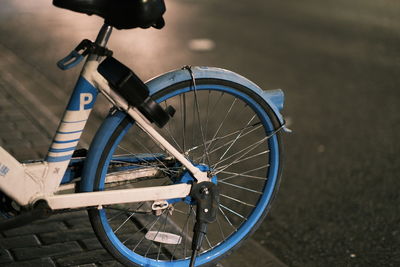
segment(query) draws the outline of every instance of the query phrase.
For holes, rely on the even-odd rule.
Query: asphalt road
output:
[[[294,133],[285,137],[285,167],[280,191],[270,215],[256,233],[254,238],[288,266],[400,266],[400,197],[398,191],[400,184],[400,146],[397,141],[400,131],[400,19],[400,2],[396,0],[342,0],[230,1],[226,0],[212,1],[167,0],[166,28],[162,30],[136,30],[115,32],[110,44],[117,58],[121,58],[144,79],[187,64],[216,66],[230,69],[249,78],[265,89],[282,88],[286,93],[285,116]],[[14,52],[66,92],[72,87],[78,70],[62,73],[55,68],[54,62],[63,56],[83,38],[94,38],[101,23],[100,19],[49,7],[51,1],[15,0],[2,1],[0,11],[0,43]],[[190,48],[190,40],[204,38],[211,39],[216,46],[208,51],[195,51]]]

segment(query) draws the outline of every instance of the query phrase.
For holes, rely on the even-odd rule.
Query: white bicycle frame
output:
[[[209,181],[206,172],[202,172],[189,161],[157,132],[146,118],[135,108],[128,105],[127,101],[112,89],[105,78],[97,72],[97,68],[102,58],[95,55],[90,55],[84,65],[79,79],[56,133],[45,161],[22,164],[0,146],[0,190],[20,205],[25,206],[34,204],[37,200],[45,200],[52,210],[80,208],[94,206],[98,206],[121,203],[149,201],[157,201],[175,198],[184,198],[190,193],[191,185],[187,184],[179,184],[164,186],[79,193],[56,194],[59,190],[62,179],[66,171],[97,96],[98,90],[102,93],[118,108],[129,114],[140,128],[144,130],[163,150],[174,157],[187,168],[198,182]],[[143,174],[143,170],[134,170],[127,174],[113,174],[108,176],[107,180],[133,179],[154,174],[154,169]],[[96,40],[96,44],[105,47],[112,30],[111,26],[103,25]],[[136,176],[134,172],[142,172]]]

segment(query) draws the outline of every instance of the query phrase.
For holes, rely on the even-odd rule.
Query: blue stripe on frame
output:
[[[75,150],[75,146],[73,147],[66,148],[60,149],[51,148],[50,147],[49,152],[57,153],[71,151]]]
[[[66,143],[71,143],[81,140],[79,139],[74,139],[72,140],[67,140],[63,141],[53,140],[54,143],[57,143],[61,144]]]
[[[83,131],[84,130],[80,130],[76,131],[66,132],[57,131],[57,133],[64,134],[78,133]]]
[[[69,161],[71,159],[72,155],[72,154],[64,156],[56,157],[47,156],[46,159],[47,162],[56,162]]]

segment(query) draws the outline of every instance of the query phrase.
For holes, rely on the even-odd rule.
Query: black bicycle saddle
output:
[[[162,16],[166,11],[164,0],[53,0],[53,4],[58,7],[68,9],[74,11],[91,15],[95,14],[105,19],[105,23],[119,29],[130,29],[138,27],[144,28],[153,27],[160,29],[165,25],[164,20]]]

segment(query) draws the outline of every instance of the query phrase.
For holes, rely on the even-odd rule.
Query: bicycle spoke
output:
[[[121,211],[121,213],[128,213],[143,214],[147,214],[151,212],[152,211],[141,211],[137,210],[125,209],[115,207],[111,207],[105,206],[107,207],[102,207],[108,210],[114,210]],[[140,202],[137,204],[141,203],[143,202]]]
[[[221,171],[220,173],[227,174],[232,174],[232,176],[227,177],[219,179],[219,181],[224,181],[238,177],[250,178],[255,179],[267,181],[267,178],[258,176],[251,175],[247,175],[247,173],[248,173],[260,170],[261,169],[266,168],[270,166],[271,165],[267,164],[262,166],[242,173],[238,173],[225,171]]]
[[[222,162],[225,161],[235,155],[239,154],[244,151],[248,150],[245,152],[238,158],[232,162],[231,163],[219,168],[218,169],[214,174],[218,174],[220,172],[233,165],[249,159],[253,158],[262,154],[268,153],[271,151],[267,150],[266,150],[255,155],[242,159],[243,157],[253,150],[263,142],[267,140],[277,133],[277,132],[281,130],[283,126],[282,126],[267,136],[250,146],[240,151],[221,161],[220,161],[213,166],[214,169],[216,169],[216,165],[217,165]]]
[[[222,181],[219,182],[222,184],[223,184],[238,188],[243,190],[255,193],[262,195],[263,193],[259,191],[251,189],[245,187],[230,183]]]
[[[133,238],[137,233],[141,232],[146,229],[147,229],[147,225],[148,226],[153,222],[150,222],[148,223],[136,231],[135,233],[131,234],[131,236],[123,241],[122,243],[124,244]]]
[[[197,138],[195,138],[195,135],[197,131],[196,132],[194,124],[196,120],[196,118],[195,105],[192,104],[192,109],[193,107],[192,114],[192,119],[191,121],[193,125],[192,128],[192,143],[191,141],[192,146],[196,144],[195,140],[197,140]],[[191,90],[192,94],[194,94],[193,90],[192,92]],[[193,96],[192,98],[194,98]]]
[[[236,215],[244,220],[247,220],[247,218],[235,211],[221,204],[220,203],[220,207],[221,207],[230,212]]]
[[[156,160],[165,168],[161,168],[159,169],[165,173],[165,174],[170,175],[171,173],[170,169],[159,159],[156,156]],[[148,153],[153,154],[151,151],[140,142],[138,142],[135,138],[134,142],[135,142],[140,146],[144,148]],[[132,155],[135,155],[127,149],[126,149],[121,146],[118,147],[124,150]],[[144,159],[143,160],[150,165],[152,164]]]
[[[222,98],[225,94],[224,92],[221,92],[217,100],[213,106],[209,117],[213,117],[213,116],[215,113],[217,109],[217,106],[218,108]],[[206,124],[206,128],[208,128],[209,119],[208,121],[207,119]]]
[[[183,228],[181,229],[180,236],[182,236],[186,228],[187,226],[188,228],[189,217],[190,219],[190,215],[189,213],[184,224]],[[178,246],[178,245],[177,243],[174,247],[174,249],[172,253],[171,259],[171,261],[173,257]],[[185,238],[185,242],[186,244],[186,240]]]
[[[146,257],[151,248],[151,247],[155,241],[156,238],[160,232],[161,229],[163,224],[161,224],[158,228],[155,235],[154,236],[152,241],[151,239],[152,243],[151,241],[147,248],[146,253],[143,255]],[[159,217],[159,220],[164,214],[167,218],[168,214],[168,211],[167,213],[165,209]],[[165,214],[166,212],[167,214],[167,215]]]
[[[109,222],[110,222],[122,215],[126,213],[125,211],[122,211],[118,213],[112,217],[106,220]]]
[[[143,235],[143,236],[137,244],[132,250],[133,251],[135,251],[137,248],[145,238],[145,235]],[[153,226],[157,223],[161,216],[157,216],[159,217],[154,221],[153,222],[149,229],[147,230],[149,231],[151,230]],[[146,229],[143,226],[142,230]],[[138,230],[136,233],[139,232]]]
[[[243,149],[238,151],[226,158],[215,163],[212,167],[215,169],[217,169],[217,165],[228,160],[237,155],[240,155],[240,157],[234,161],[239,160],[246,155],[255,149],[266,140],[266,137],[262,139]]]
[[[210,165],[210,161],[208,153],[208,149],[206,146],[205,141],[205,137],[202,124],[201,121],[200,114],[200,110],[198,100],[196,86],[194,78],[193,81],[194,91],[193,89],[194,94],[196,110],[197,112],[198,122],[200,129],[202,139],[204,148],[204,152],[203,156],[207,157],[206,158],[207,164]]]
[[[166,212],[166,216],[163,227],[163,232],[165,232],[165,229],[168,218],[169,212]],[[159,258],[161,251],[162,242],[159,242],[159,247],[157,256],[157,260],[158,262]],[[156,234],[155,238],[157,236]],[[154,240],[153,241],[154,243]]]
[[[145,163],[149,165],[149,166],[142,165],[140,164],[130,163],[130,165],[135,166],[136,166],[144,168],[153,168],[155,167],[150,165],[152,165],[151,162],[143,158],[144,159],[140,159],[134,154],[136,153],[131,152],[127,149],[119,145],[118,148],[125,151],[126,152],[130,155],[139,160],[141,160],[145,162]],[[126,163],[126,161],[116,160],[114,160],[110,162],[117,163]],[[165,172],[168,168],[167,169],[164,163],[164,165],[165,167],[163,168],[158,167],[157,169]]]
[[[240,110],[234,112],[240,114],[245,114],[245,112],[246,106],[245,106]],[[228,117],[229,113],[231,113],[231,110],[230,109],[226,115],[227,115]],[[210,146],[209,150],[213,149],[213,148],[210,144]],[[235,99],[236,101],[236,98]],[[233,110],[233,107],[232,108]]]
[[[219,147],[215,148],[212,149],[210,153],[214,153],[222,148],[235,142],[239,139],[246,137],[249,134],[255,131],[261,127],[261,125],[256,126],[258,127],[253,126],[253,125],[244,128],[240,130],[238,130],[227,135],[223,136],[219,138],[214,139],[217,140],[221,140],[236,134],[240,132],[249,129],[247,128],[256,127],[249,131],[243,134],[242,133],[236,141],[235,139],[228,141],[230,142],[225,143]]]
[[[186,94],[184,94],[180,95],[181,110],[183,110],[183,112],[181,112],[182,124],[182,139],[183,143],[182,148],[183,146],[183,152],[187,151],[186,150],[186,115],[187,115],[186,110]],[[182,107],[183,105],[183,109]]]
[[[236,202],[242,204],[246,206],[253,207],[255,207],[255,205],[242,201],[236,198],[231,197],[224,194],[220,194],[220,196],[227,198]]]
[[[180,210],[181,209],[174,208],[174,212],[176,212],[186,215],[188,214],[186,213],[185,212]]]
[[[138,213],[134,212],[131,212],[131,213],[128,217],[117,229],[113,231],[114,233],[114,234],[128,222],[133,216],[134,215]],[[138,208],[141,208],[142,207],[144,203],[140,204]],[[109,223],[112,220],[108,220]],[[109,209],[108,207],[107,209]],[[126,210],[125,212],[127,212]]]
[[[205,239],[210,249],[214,248],[213,247],[211,244],[211,242],[209,240],[207,235],[205,235]]]
[[[120,228],[126,224],[126,222],[130,220],[130,218],[136,213],[132,213],[116,230],[112,231],[114,232],[114,235]]]
[[[241,157],[234,161],[229,164],[223,166],[218,169],[214,172],[215,175],[234,165],[250,159],[257,157],[261,155],[266,154],[270,152],[269,150],[265,150],[265,151],[260,152],[254,155],[243,158]]]
[[[229,140],[231,141],[226,142],[222,145],[216,148],[214,148],[208,153],[211,154],[212,154],[229,145],[235,141],[236,140]],[[237,133],[241,131],[242,130],[238,130],[236,131],[231,133],[227,135],[220,137],[218,137],[212,140],[206,141],[206,144],[208,144],[218,140],[221,140]],[[242,135],[238,139],[243,138],[247,135],[256,130],[262,126],[258,126],[258,127],[253,129],[246,133]],[[200,147],[201,146],[199,146],[189,149],[191,151],[196,149]],[[200,157],[198,158],[195,159],[198,160],[202,158]],[[254,127],[252,126],[251,126],[249,127]]]
[[[213,136],[212,139],[213,140],[215,139],[222,127],[228,117],[228,116],[231,112],[237,100],[237,98],[235,98],[232,102],[228,110],[228,111],[225,115],[223,119],[219,125],[219,126]],[[209,149],[212,144],[212,142],[208,145],[207,149]]]
[[[173,118],[170,119],[170,120],[164,128],[167,133],[177,147],[177,149],[181,151],[182,152],[184,151],[180,146],[177,141],[174,137],[171,132],[171,121]],[[166,100],[164,103],[166,109],[168,106]]]
[[[219,230],[221,234],[223,241],[225,238],[225,236],[221,226],[221,224],[218,218],[218,213],[216,219],[218,226]]]
[[[221,213],[223,214],[223,216],[230,226],[236,231],[237,231],[237,229],[232,223],[226,215],[225,213],[221,208],[220,206],[219,208],[218,208]]]
[[[240,137],[242,134],[244,130],[251,122],[256,116],[255,114],[248,122],[246,125],[240,132],[233,141],[230,145],[222,155],[219,159],[220,160],[222,160],[224,157],[236,142]]]
[[[211,91],[208,91],[207,98],[206,112],[206,116],[204,117],[206,117],[205,130],[205,135],[207,138],[208,129],[209,113],[209,109],[210,99]]]
[[[188,228],[187,226],[186,232],[187,236],[189,236],[189,232],[190,220],[192,213],[192,205],[190,205],[188,206],[189,210],[189,214],[188,217],[189,219],[188,224]],[[186,246],[186,241],[187,241],[189,240],[185,239],[184,248],[184,258],[186,258],[187,247]]]

